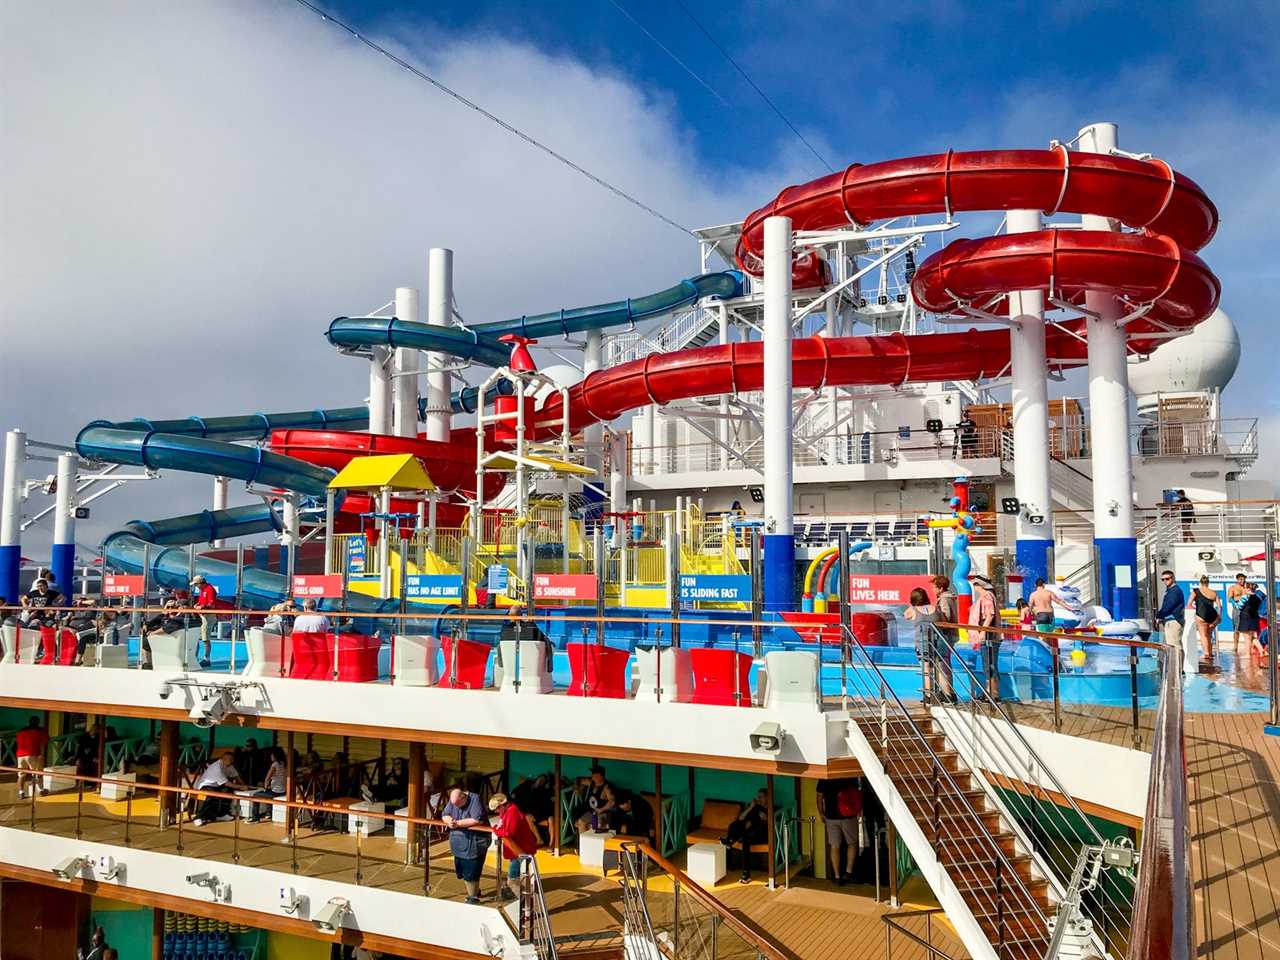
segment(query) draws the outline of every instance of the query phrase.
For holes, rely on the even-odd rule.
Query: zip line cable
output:
[[[694,15],[682,0],[675,0],[676,4],[719,52],[737,71],[778,117],[823,165],[831,172],[835,172],[832,166],[803,135],[719,42],[715,38],[712,34]]]
[[[459,103],[469,108],[536,149],[542,152],[628,203],[687,235],[697,237],[691,229],[674,220],[585,168],[474,102],[362,34],[345,22],[324,11],[309,0],[294,0],[300,5],[343,30],[358,41]]]
[[[721,103],[724,107],[731,108],[733,107],[719,92],[700,76],[663,43],[617,0],[610,0],[611,4],[634,25],[641,31],[672,60],[682,68],[698,83]]]

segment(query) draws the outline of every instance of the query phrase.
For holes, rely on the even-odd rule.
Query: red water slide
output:
[[[1126,311],[1149,306],[1146,314],[1125,326],[1129,335],[1176,332],[1200,322],[1218,306],[1220,282],[1194,252],[1210,241],[1218,225],[1218,211],[1200,187],[1161,161],[1070,151],[1063,147],[1050,150],[954,152],[861,165],[782,191],[771,203],[747,216],[736,253],[744,270],[761,272],[764,220],[771,215],[788,215],[796,230],[821,230],[903,216],[985,210],[1027,209],[1100,215],[1141,231],[1137,233],[1056,229],[953,242],[920,265],[912,282],[913,297],[924,309],[950,313],[963,305],[992,309],[993,300],[1011,291],[1044,289],[1065,302],[1080,303],[1088,290],[1116,295]],[[793,385],[799,388],[976,379],[998,375],[1009,363],[1009,334],[1001,329],[950,334],[801,339],[793,342]],[[571,424],[575,429],[595,420],[610,420],[635,407],[693,397],[761,389],[763,381],[763,344],[759,341],[654,355],[590,375],[569,392]],[[1081,324],[1047,329],[1047,356],[1054,367],[1082,362],[1087,356]],[[795,260],[792,282],[798,287],[820,284],[823,265],[806,255]],[[542,433],[560,416],[561,397],[552,394],[536,416]],[[1131,349],[1150,353],[1159,340],[1134,339]]]

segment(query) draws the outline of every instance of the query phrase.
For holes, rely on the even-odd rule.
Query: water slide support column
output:
[[[774,216],[765,220],[764,251],[763,349],[764,359],[763,391],[764,534],[763,578],[765,611],[793,609],[795,605],[794,588],[795,545],[793,532],[792,287],[791,277],[793,244],[792,223],[789,218]]]
[[[1097,602],[1108,608],[1117,619],[1137,617],[1137,553],[1132,514],[1132,466],[1129,445],[1129,398],[1125,330],[1116,323],[1124,312],[1121,303],[1110,293],[1086,292],[1085,306],[1093,315],[1087,317],[1089,391],[1094,511],[1094,531],[1100,592]],[[1118,146],[1117,128],[1114,123],[1096,123],[1080,130],[1079,150],[1106,154]],[[1085,215],[1082,219],[1085,230],[1119,230],[1118,224],[1104,217]]]
[[[213,477],[212,509],[216,512],[228,509],[229,503],[229,477]],[[226,540],[220,538],[212,542],[213,548],[223,548],[226,544]]]
[[[296,569],[296,552],[301,541],[299,507],[299,495],[295,493],[287,493],[283,500],[282,532],[280,537],[281,552],[280,571],[291,579]]]
[[[395,436],[413,438],[417,436],[419,376],[419,354],[415,348],[396,348],[393,355],[391,392],[393,400],[392,413],[392,430]],[[419,318],[419,294],[416,288],[398,287],[395,291],[395,316],[402,321],[417,322]]]
[[[2,509],[0,507],[0,595],[7,603],[14,604],[18,602],[21,555],[21,516],[25,478],[26,434],[19,430],[11,430],[6,435],[4,461]]]
[[[73,453],[61,453],[57,462],[57,483],[54,520],[54,533],[51,550],[51,568],[56,582],[66,601],[70,602],[74,595],[75,515],[78,456]]]
[[[370,347],[369,408],[369,434],[390,434],[392,426],[392,381],[389,368],[390,350],[385,347]]]
[[[1014,488],[1021,507],[1016,519],[1016,563],[1030,584],[1037,578],[1048,579],[1048,554],[1052,541],[1052,509],[1049,471],[1050,441],[1048,417],[1047,374],[1044,319],[1044,292],[1036,290],[1011,292],[1009,314],[1014,325],[1010,331],[1012,388],[1012,425],[1015,467]],[[1010,210],[1007,215],[1008,234],[1038,232],[1042,226],[1040,212],[1031,210]],[[1035,517],[1042,522],[1032,524],[1030,517]]]
[[[719,398],[718,409],[717,436],[720,442],[720,448],[719,453],[721,470],[728,470],[730,466],[730,457],[729,450],[730,442],[729,399],[728,394],[722,393]],[[718,306],[718,337],[720,345],[726,345],[730,343],[730,324],[727,307],[722,301]]]
[[[425,414],[427,440],[448,441],[451,429],[451,411],[449,393],[450,375],[444,370],[449,358],[445,354],[431,353],[428,358],[427,399]],[[428,274],[428,323],[434,326],[451,326],[453,293],[453,251],[446,248],[433,248],[429,251]]]

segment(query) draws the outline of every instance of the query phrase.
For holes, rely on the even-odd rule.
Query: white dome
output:
[[[1197,392],[1226,387],[1237,369],[1241,351],[1240,339],[1234,324],[1225,312],[1219,308],[1189,334],[1166,343],[1156,349],[1145,362],[1130,364],[1129,381],[1132,392],[1139,397],[1160,393]]]
[[[539,372],[548,378],[559,387],[572,387],[583,379],[583,373],[577,368],[567,364],[553,364],[548,366],[539,368]],[[536,396],[540,404],[551,391],[549,387],[542,387],[537,392]]]

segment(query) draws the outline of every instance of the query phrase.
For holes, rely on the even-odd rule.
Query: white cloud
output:
[[[335,355],[322,336],[330,318],[384,304],[398,285],[424,285],[427,247],[454,248],[459,306],[470,321],[490,320],[650,292],[698,269],[694,242],[601,190],[290,3],[181,4],[5,4],[0,11],[0,84],[3,88],[0,297],[7,373],[0,380],[0,420],[42,438],[68,440],[88,420],[299,409],[361,402],[367,382],[363,365]],[[731,181],[699,168],[668,102],[616,76],[501,39],[450,36],[429,24],[399,31],[408,57],[502,116],[690,227],[736,219],[800,176],[783,161],[747,180]],[[209,481],[174,478],[103,502],[82,542],[135,515],[154,517],[206,505]]]

